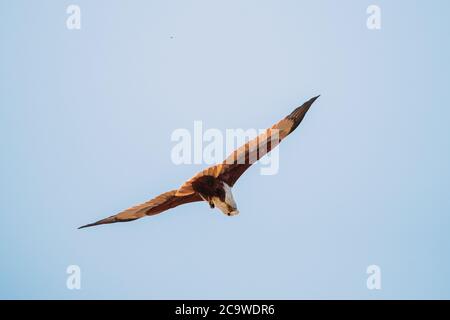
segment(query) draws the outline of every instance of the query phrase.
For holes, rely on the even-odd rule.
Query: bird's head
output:
[[[216,207],[220,209],[223,213],[229,216],[233,216],[239,214],[236,203],[233,197],[232,190],[231,192],[231,187],[229,186],[224,182],[223,181],[221,186],[223,191],[221,192],[220,196],[213,197],[212,200],[215,206]]]

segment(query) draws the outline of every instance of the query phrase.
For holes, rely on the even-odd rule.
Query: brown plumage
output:
[[[194,194],[186,196],[175,196],[177,190],[173,190],[162,194],[151,200],[141,204],[135,206],[125,210],[117,214],[90,224],[84,225],[78,229],[97,225],[102,224],[106,224],[118,222],[123,222],[132,221],[141,218],[145,216],[149,216],[157,214],[180,205],[192,202],[198,201],[202,201],[202,199],[198,194]]]
[[[273,149],[286,137],[296,129],[313,103],[319,97],[317,96],[304,103],[303,105],[297,108],[289,115],[271,127],[254,139],[250,141],[236,150],[221,163],[210,167],[200,172],[186,182],[178,189],[164,193],[149,201],[133,207],[117,214],[90,224],[85,225],[79,228],[81,228],[110,223],[132,221],[143,217],[157,214],[180,205],[192,202],[203,201],[207,201],[212,209],[216,206],[227,215],[234,215],[238,213],[236,205],[231,192],[231,188],[239,178],[251,165]]]

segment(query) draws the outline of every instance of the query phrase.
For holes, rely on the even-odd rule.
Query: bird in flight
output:
[[[147,216],[155,215],[180,205],[193,202],[204,201],[208,202],[211,208],[218,207],[225,215],[232,216],[239,214],[232,192],[232,188],[236,182],[240,177],[251,165],[273,149],[286,137],[296,129],[313,103],[320,96],[317,96],[304,103],[285,118],[266,130],[258,136],[236,150],[231,154],[221,163],[210,167],[198,173],[193,177],[185,182],[180,188],[162,194],[151,200],[136,206],[130,208],[117,214],[90,224],[79,227],[79,229],[103,224],[132,221]]]

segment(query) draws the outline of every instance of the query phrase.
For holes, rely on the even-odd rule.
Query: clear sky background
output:
[[[313,298],[450,298],[450,92],[449,1],[240,1],[86,1],[0,1],[0,298],[58,298],[62,299],[119,298],[283,298],[290,299]],[[230,218],[202,203],[183,206],[163,214],[133,222],[76,230],[78,226],[102,218],[176,187],[205,166],[172,164],[170,134],[177,128],[193,129],[194,120],[202,120],[205,128],[266,128],[317,93],[322,95],[299,127],[280,147],[280,172],[274,176],[261,176],[256,165],[233,188],[241,215]],[[373,264],[381,266],[382,290],[366,289],[366,267]],[[371,3],[381,6],[381,30],[366,29],[366,9]],[[81,9],[81,30],[66,29],[67,5],[76,3]],[[67,265],[78,265],[81,269],[81,290],[66,289]]]

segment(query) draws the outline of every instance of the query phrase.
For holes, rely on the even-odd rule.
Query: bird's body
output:
[[[212,209],[216,207],[229,216],[233,216],[239,213],[237,206],[232,193],[232,187],[242,174],[254,163],[277,146],[279,142],[296,129],[313,103],[319,97],[314,97],[296,109],[289,115],[255,138],[236,150],[220,164],[208,168],[200,172],[190,179],[185,182],[180,188],[164,193],[149,201],[128,209],[120,213],[98,221],[94,223],[82,226],[81,228],[110,223],[132,221],[145,216],[149,216],[157,214],[180,205],[192,202],[207,201]]]
[[[233,196],[231,187],[228,184],[221,180],[212,176],[206,175],[193,181],[192,184],[194,191],[200,195],[202,199],[208,202],[211,208],[217,207],[225,214],[230,216],[238,214],[239,212],[237,209],[236,203]]]

